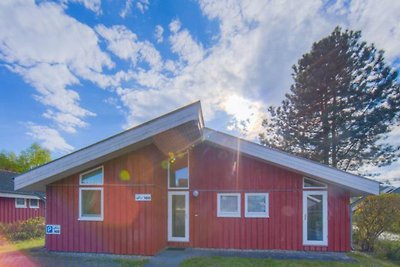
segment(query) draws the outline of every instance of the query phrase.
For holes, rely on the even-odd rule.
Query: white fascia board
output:
[[[195,124],[203,128],[204,124],[202,119],[201,102],[196,102],[152,120],[104,140],[55,160],[18,176],[14,180],[14,184],[15,190],[24,189],[35,184],[41,184],[41,190],[46,183],[45,179],[59,175],[56,180],[63,178],[60,174],[91,162],[96,162],[100,158],[105,157],[115,152],[140,142],[145,141],[155,135],[185,123],[192,121],[199,122]],[[56,181],[52,178],[51,182]]]
[[[344,186],[350,189],[357,194],[379,194],[379,182],[346,172],[306,159],[301,158],[287,153],[268,148],[264,146],[248,141],[223,133],[207,128],[203,128],[203,136],[204,140],[229,149],[269,162],[273,164],[317,179]]]
[[[36,199],[40,200],[40,198],[38,196],[34,195],[17,194],[9,193],[0,193],[0,197],[7,198],[17,198],[32,199]]]

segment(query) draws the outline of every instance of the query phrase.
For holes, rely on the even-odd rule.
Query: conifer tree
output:
[[[361,33],[347,30],[343,31],[340,27],[336,27],[330,35],[313,44],[311,51],[303,55],[297,64],[293,66],[293,75],[294,82],[279,107],[268,107],[268,116],[263,122],[265,131],[260,134],[261,142],[266,145],[292,153],[345,170],[356,170],[366,164],[382,166],[392,163],[398,156],[399,149],[384,140],[393,127],[399,124],[400,106],[400,90],[397,71],[385,63],[384,52],[365,42],[361,41]]]

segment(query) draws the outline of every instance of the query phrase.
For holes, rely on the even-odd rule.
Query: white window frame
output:
[[[328,202],[327,191],[323,191],[311,190],[309,191],[303,191],[303,245],[323,246],[327,246],[328,244]],[[323,240],[319,241],[315,240],[308,240],[307,237],[308,229],[307,231],[308,218],[307,209],[308,211],[307,202],[307,197],[310,195],[322,195],[323,205],[322,216],[323,214]]]
[[[27,202],[26,198],[15,198],[15,207],[18,208],[27,208]],[[22,205],[21,205],[17,203],[17,199],[22,199],[24,200],[24,204]]]
[[[88,186],[94,185],[96,186],[103,185],[104,183],[104,169],[103,165],[98,167],[97,167],[84,172],[80,174],[79,179],[79,185]],[[91,172],[93,172],[99,169],[100,169],[101,169],[102,173],[102,178],[101,183],[94,183],[92,184],[82,183],[82,177],[87,174]]]
[[[83,221],[103,221],[104,219],[104,197],[103,188],[101,187],[83,187],[79,188],[79,216],[78,220]],[[82,191],[100,191],[101,193],[100,212],[101,214],[100,215],[95,217],[89,216],[83,216],[82,213]]]
[[[31,208],[38,209],[40,206],[40,200],[38,199],[29,199],[29,207]],[[32,205],[32,200],[37,200],[37,205]]]
[[[189,189],[190,183],[190,165],[189,156],[189,152],[188,150],[185,154],[187,158],[188,177],[188,180],[187,187],[171,187],[170,184],[170,164],[171,166],[169,159],[168,160],[167,170],[168,174],[167,185],[169,190],[185,190]]]
[[[269,193],[245,193],[245,217],[250,218],[269,218]],[[266,201],[265,202],[266,211],[264,212],[249,212],[248,209],[248,197],[252,197],[250,196],[264,196]]]
[[[308,177],[303,177],[303,189],[327,189],[327,184],[316,180]],[[317,183],[320,184],[321,184],[321,186],[307,187],[305,185],[305,181],[306,179]]]
[[[225,217],[236,218],[240,218],[241,216],[241,194],[239,193],[217,193],[217,217]],[[220,211],[220,200],[222,196],[235,196],[237,197],[238,207],[238,211],[232,212],[226,212]]]

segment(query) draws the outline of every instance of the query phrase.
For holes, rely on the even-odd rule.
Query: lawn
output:
[[[33,263],[39,266],[55,266],[59,265],[64,266],[71,266],[90,267],[94,266],[131,267],[141,267],[149,261],[146,259],[140,259],[120,257],[111,257],[102,255],[66,253],[54,253],[48,252],[42,249],[44,246],[44,238],[40,238],[38,239],[33,239],[24,241],[12,242],[4,242],[0,247],[0,266],[4,265],[8,266],[7,262],[13,262],[13,257],[21,263]],[[13,266],[18,266],[14,264]]]
[[[19,241],[11,243],[12,242],[4,242],[4,244],[0,246],[0,254],[9,252],[20,251],[33,251],[44,247],[44,238],[39,238],[37,239],[32,239],[24,241]]]
[[[381,266],[386,267],[398,266],[390,262],[378,259],[362,253],[349,253],[349,256],[357,261],[357,263],[352,263],[333,261],[325,261],[299,260],[283,260],[261,259],[238,258],[232,257],[199,257],[186,260],[179,266],[184,267],[251,267],[259,267],[263,266],[274,267],[279,267],[283,266],[288,267],[315,267],[319,266],[336,267],[354,267],[358,266],[375,267]]]

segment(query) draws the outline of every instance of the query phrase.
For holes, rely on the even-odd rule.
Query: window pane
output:
[[[326,184],[318,182],[312,179],[304,178],[304,188],[326,188]]]
[[[321,195],[310,195],[308,196],[307,197],[307,211],[308,215],[307,220],[307,239],[311,241],[322,241],[323,239],[323,196]]]
[[[82,190],[81,193],[81,212],[82,212],[81,216],[88,217],[97,217],[101,216],[101,190]]]
[[[25,199],[23,198],[16,198],[16,201],[17,205],[22,206],[26,205],[25,204]]]
[[[185,237],[185,195],[172,195],[172,236],[175,237]]]
[[[169,187],[172,188],[186,188],[188,187],[189,175],[188,160],[187,155],[186,153],[183,157],[177,159],[173,162],[169,162]]]
[[[38,207],[38,200],[36,199],[30,199],[30,206],[33,207]]]
[[[238,197],[236,196],[220,196],[220,211],[223,212],[236,212],[239,210],[238,203]]]
[[[266,196],[258,195],[249,195],[247,201],[248,201],[247,204],[248,212],[266,212]]]
[[[97,184],[103,184],[103,171],[102,167],[91,172],[85,174],[81,176],[81,184],[92,184],[90,185]]]

